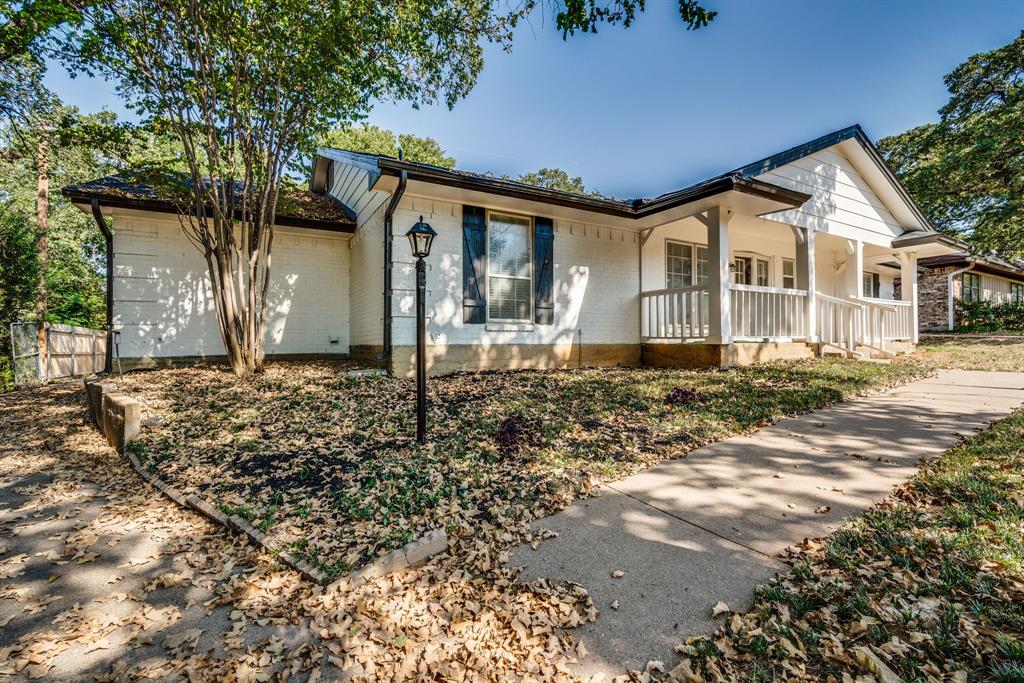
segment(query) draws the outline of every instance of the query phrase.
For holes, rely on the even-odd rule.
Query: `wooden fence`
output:
[[[45,358],[41,358],[38,343],[37,324],[33,322],[11,323],[12,358],[16,385],[43,383],[51,379],[84,376],[104,371],[108,340],[107,332],[61,324],[45,324],[46,350]]]

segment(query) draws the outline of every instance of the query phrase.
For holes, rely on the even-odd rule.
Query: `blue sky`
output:
[[[678,16],[676,0],[648,0],[648,9],[630,29],[603,27],[598,35],[579,35],[563,42],[550,17],[537,15],[517,33],[511,55],[491,48],[474,92],[451,111],[442,106],[414,110],[407,103],[377,105],[369,121],[393,130],[434,137],[458,160],[459,168],[515,175],[544,166],[560,166],[603,193],[624,197],[654,195],[730,169],[856,122],[876,139],[934,119],[947,96],[941,77],[970,55],[1009,43],[1024,27],[1024,2],[996,1],[876,2],[872,1],[706,0],[705,4],[720,13],[708,28],[688,33]],[[106,108],[127,113],[108,85],[86,79],[71,80],[55,64],[49,83],[69,102],[88,112]]]

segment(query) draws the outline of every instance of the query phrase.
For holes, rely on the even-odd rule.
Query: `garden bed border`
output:
[[[136,473],[178,506],[191,509],[218,524],[244,535],[249,543],[268,552],[308,580],[323,587],[329,577],[316,567],[284,550],[276,550],[267,543],[265,534],[238,515],[229,515],[194,494],[187,494],[168,484],[144,467],[134,454],[125,447],[141,433],[141,403],[117,390],[115,383],[97,378],[85,381],[87,402],[93,419],[101,433],[119,453],[125,455]],[[386,575],[409,568],[424,561],[448,548],[447,533],[442,529],[432,531],[384,555],[327,585],[325,591],[333,591],[365,583]]]

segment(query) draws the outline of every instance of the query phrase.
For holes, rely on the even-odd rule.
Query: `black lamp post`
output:
[[[426,268],[424,259],[429,256],[432,243],[436,233],[432,227],[424,221],[421,215],[419,220],[406,234],[409,240],[412,252],[416,259],[416,305],[417,327],[416,355],[417,393],[417,443],[421,445],[426,442],[426,393],[425,320]]]

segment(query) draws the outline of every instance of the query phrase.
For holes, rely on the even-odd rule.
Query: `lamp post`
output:
[[[426,440],[426,374],[425,343],[425,319],[426,271],[425,258],[429,256],[432,243],[436,233],[432,227],[424,221],[421,215],[419,221],[409,229],[406,235],[409,240],[412,253],[416,258],[416,306],[417,328],[416,351],[417,409],[417,443],[423,445]]]

